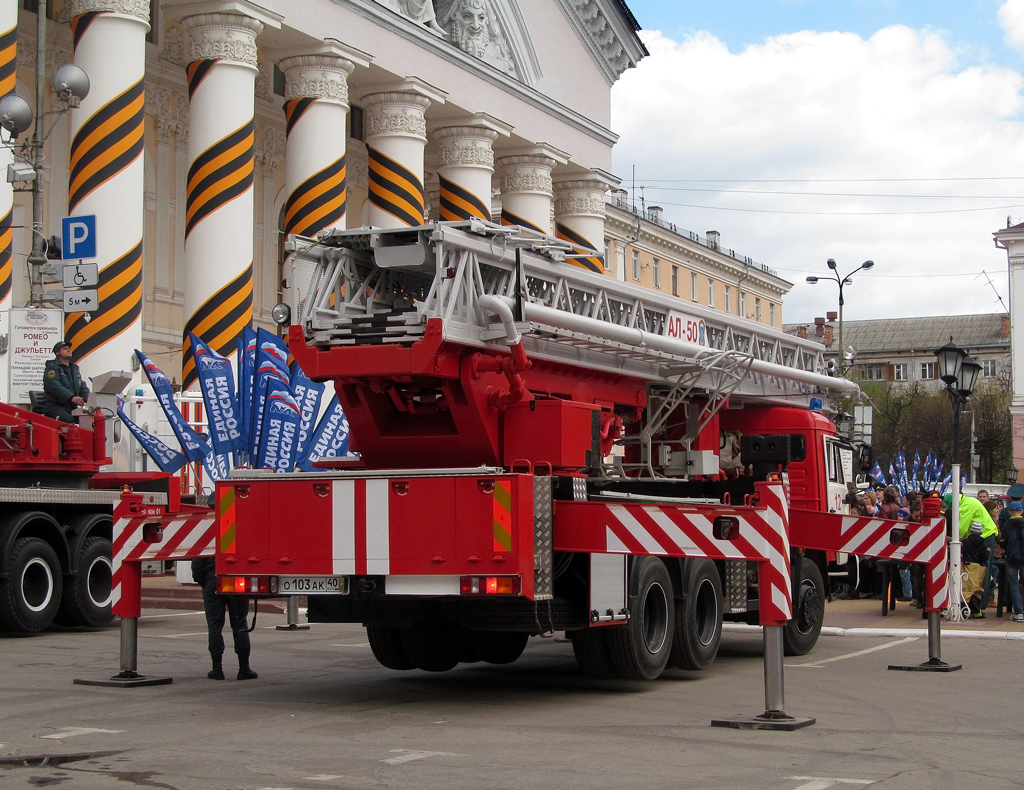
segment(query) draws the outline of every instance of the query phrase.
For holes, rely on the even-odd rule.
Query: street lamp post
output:
[[[952,343],[952,336],[947,344],[935,352],[937,360],[939,378],[946,384],[946,390],[952,404],[954,420],[951,515],[950,524],[949,560],[950,602],[947,608],[947,620],[960,621],[964,616],[961,568],[960,513],[960,466],[957,460],[959,452],[959,419],[962,408],[967,402],[975,387],[981,367],[966,351]]]
[[[946,385],[946,391],[953,407],[954,423],[953,448],[953,460],[956,464],[959,459],[959,439],[960,435],[959,424],[961,411],[975,388],[982,366],[963,349],[955,345],[951,337],[948,343],[935,352],[939,377]]]
[[[830,280],[837,282],[839,290],[838,339],[839,346],[838,367],[840,375],[845,375],[843,336],[843,328],[844,286],[850,283],[852,275],[861,270],[870,270],[876,264],[871,260],[865,261],[842,278],[838,274],[836,260],[829,258],[826,264],[833,274],[829,277],[820,278],[816,276],[808,276],[805,281],[810,284],[817,284],[821,279]]]

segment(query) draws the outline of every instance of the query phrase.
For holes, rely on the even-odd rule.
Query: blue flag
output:
[[[173,474],[180,470],[188,462],[184,455],[179,451],[169,447],[159,439],[151,435],[139,427],[123,413],[123,400],[119,395],[118,399],[117,415],[163,472]]]
[[[300,467],[308,455],[306,451],[310,444],[310,440],[314,431],[322,397],[326,385],[312,381],[303,372],[297,362],[293,362],[291,369],[291,387],[300,411],[300,421],[298,443],[296,454],[297,461]]]
[[[313,471],[313,462],[322,458],[343,457],[348,455],[349,425],[336,395],[332,398],[331,403],[318,424],[310,443],[307,455],[300,465],[300,469],[307,471]]]
[[[252,435],[251,416],[252,410],[251,406],[253,386],[257,338],[256,331],[246,325],[238,342],[238,355],[237,362],[239,390],[238,389],[241,432],[244,438],[243,450],[247,450],[254,442]]]
[[[157,399],[166,415],[188,461],[202,460],[210,451],[210,447],[187,423],[174,400],[173,392],[166,376],[147,356],[137,349],[136,354],[156,395]]]
[[[250,454],[255,458],[258,452],[258,445],[262,436],[262,422],[266,398],[269,393],[267,383],[268,379],[273,378],[288,386],[290,385],[290,374],[287,362],[288,350],[281,339],[263,329],[258,329],[257,339],[250,419]]]
[[[206,409],[209,428],[214,451],[218,454],[224,455],[242,449],[244,444],[230,361],[209,347],[193,334],[189,333],[196,364],[196,369]]]
[[[287,385],[276,379],[269,379],[266,386],[267,394],[262,423],[262,432],[256,464],[257,468],[269,468],[279,472],[290,472],[294,470],[300,419],[299,408]]]
[[[871,473],[873,478],[879,483],[883,485],[888,485],[885,475],[877,459],[876,459]]]
[[[231,466],[227,455],[210,452],[203,460],[203,466],[209,478],[214,481],[224,480],[229,477]]]

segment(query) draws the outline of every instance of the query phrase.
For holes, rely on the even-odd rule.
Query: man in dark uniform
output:
[[[39,410],[43,415],[69,423],[78,422],[71,412],[77,407],[84,406],[90,392],[81,375],[79,368],[72,360],[71,344],[64,340],[55,344],[53,348],[55,359],[46,361],[43,380],[44,395]]]

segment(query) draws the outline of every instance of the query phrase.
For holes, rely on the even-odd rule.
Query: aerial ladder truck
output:
[[[853,523],[841,511],[862,459],[827,416],[859,392],[854,383],[828,375],[821,345],[574,266],[595,253],[521,228],[474,220],[398,229],[323,230],[316,238],[289,238],[289,351],[311,379],[332,382],[350,425],[350,457],[320,462],[313,473],[237,469],[217,485],[214,542],[221,591],[246,596],[307,596],[309,621],[363,623],[374,656],[385,668],[446,671],[465,661],[513,662],[531,637],[566,632],[582,671],[590,676],[655,679],[667,666],[703,670],[716,658],[724,620],[782,625],[786,652],[809,652],[819,635],[826,598],[857,567],[851,551],[920,560],[935,548],[923,545],[927,528],[876,519]]]

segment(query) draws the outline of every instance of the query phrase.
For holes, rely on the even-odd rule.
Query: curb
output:
[[[914,637],[927,638],[928,634],[927,628],[860,628],[822,627],[820,634],[824,636],[853,637],[859,636],[874,637]],[[941,630],[941,638],[961,638],[965,637],[1013,641],[1024,641],[1024,633],[1014,632],[970,630]],[[724,623],[723,632],[745,633],[752,634],[761,632],[762,627],[735,623]]]

